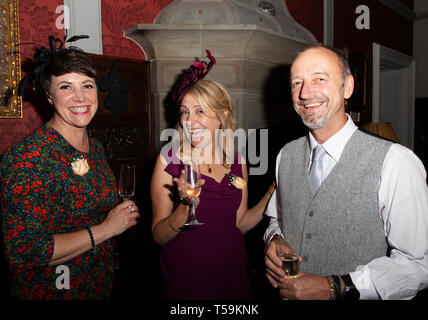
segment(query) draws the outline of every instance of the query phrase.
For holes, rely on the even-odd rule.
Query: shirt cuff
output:
[[[277,234],[283,237],[284,239],[280,226],[279,228],[279,223],[277,219],[273,217],[270,218],[270,223],[265,232],[263,238],[265,245],[268,245],[269,243],[276,234]]]
[[[272,240],[275,235],[279,235],[280,236],[284,239],[284,237],[282,233],[279,233],[277,232],[272,231],[268,234],[265,233],[264,238],[265,245],[268,245],[271,240]]]
[[[380,298],[374,286],[370,276],[370,269],[366,266],[358,267],[356,271],[349,274],[356,288],[360,293],[360,300],[379,300]]]

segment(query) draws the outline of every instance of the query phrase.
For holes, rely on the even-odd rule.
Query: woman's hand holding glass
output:
[[[185,170],[182,170],[179,177],[173,179],[177,186],[178,191],[178,195],[183,202],[188,205],[191,206],[193,205],[195,209],[198,207],[200,201],[199,196],[199,192],[197,196],[190,196],[186,191],[188,188],[188,184],[186,180],[186,174]],[[205,180],[204,179],[200,179],[200,187],[201,187],[205,184]]]
[[[122,233],[137,224],[137,220],[140,216],[139,209],[133,201],[129,200],[126,200],[121,203],[109,211],[109,212],[102,224],[105,228],[105,231],[112,237],[116,236]]]

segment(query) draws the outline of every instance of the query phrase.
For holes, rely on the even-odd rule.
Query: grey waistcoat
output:
[[[386,255],[388,246],[386,241],[383,223],[379,214],[378,193],[381,171],[384,159],[391,145],[391,142],[374,137],[360,131],[356,130],[347,143],[339,160],[313,197],[309,184],[307,169],[309,162],[309,143],[307,137],[302,137],[287,144],[281,156],[279,167],[279,174],[278,193],[282,211],[281,228],[291,245],[303,258],[300,270],[304,272],[320,275],[343,274],[355,271],[356,266],[366,264],[375,258]]]

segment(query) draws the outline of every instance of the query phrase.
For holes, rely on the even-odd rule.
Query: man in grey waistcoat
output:
[[[309,134],[285,145],[278,155],[276,168],[277,188],[270,201],[265,214],[272,218],[265,234],[265,261],[268,280],[278,291],[282,299],[411,299],[421,290],[428,287],[428,190],[426,182],[426,173],[422,163],[412,151],[400,144],[376,137],[359,130],[345,111],[345,100],[352,95],[354,83],[347,61],[331,48],[320,45],[304,49],[292,63],[290,76],[293,104],[296,111],[309,129]],[[287,249],[294,250],[300,257],[300,271],[296,277],[286,277],[279,254]]]

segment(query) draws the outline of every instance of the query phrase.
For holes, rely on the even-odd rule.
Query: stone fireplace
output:
[[[218,61],[206,78],[221,82],[229,90],[235,105],[235,116],[238,128],[249,129],[266,128],[281,124],[282,119],[287,115],[278,108],[270,107],[265,91],[270,88],[269,79],[273,73],[287,69],[300,49],[317,42],[313,35],[294,20],[288,11],[284,0],[259,1],[255,0],[176,0],[162,10],[156,18],[153,24],[138,24],[126,30],[123,35],[133,40],[140,46],[151,63],[152,87],[154,98],[155,122],[155,137],[158,137],[162,129],[174,126],[165,114],[163,103],[177,76],[197,58],[207,61],[205,49],[209,49]],[[287,109],[291,101],[276,101]],[[284,73],[284,81],[288,82],[288,76]],[[161,142],[156,138],[158,148]],[[286,87],[278,90],[290,90]]]

